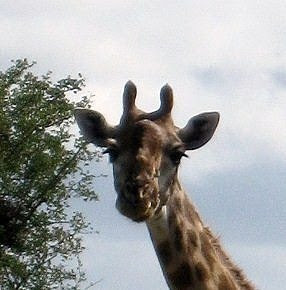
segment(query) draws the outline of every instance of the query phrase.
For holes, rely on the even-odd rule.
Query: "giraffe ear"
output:
[[[113,132],[114,128],[108,125],[103,115],[98,112],[92,110],[84,109],[74,109],[74,116],[82,134],[88,142],[93,143],[98,146],[104,147],[108,146],[111,137]]]
[[[203,113],[195,116],[190,119],[187,124],[184,128],[180,130],[178,134],[180,138],[185,144],[187,150],[193,150],[199,148],[208,142],[212,137],[214,133],[219,121],[219,117],[220,117],[218,112],[206,112],[208,113]]]

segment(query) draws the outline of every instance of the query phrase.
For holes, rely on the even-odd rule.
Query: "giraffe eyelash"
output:
[[[179,165],[180,162],[182,157],[188,157],[188,156],[184,151],[180,150],[175,149],[177,150],[172,150],[169,155],[170,158],[175,165]]]

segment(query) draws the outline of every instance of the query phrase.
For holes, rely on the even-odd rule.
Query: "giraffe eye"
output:
[[[118,149],[117,149],[113,147],[110,147],[103,151],[103,154],[107,154],[108,152],[110,159],[110,161],[111,163],[115,161],[117,158],[119,154],[119,153]]]
[[[173,150],[172,153],[171,151],[169,156],[171,160],[174,164],[175,165],[179,165],[180,161],[182,157],[188,157],[185,153],[184,151],[178,150]]]

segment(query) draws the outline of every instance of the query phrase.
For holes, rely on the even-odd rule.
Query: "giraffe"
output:
[[[212,137],[219,121],[219,112],[207,112],[192,117],[184,128],[179,128],[174,125],[171,114],[173,103],[173,90],[168,84],[162,87],[160,94],[161,105],[157,111],[149,113],[144,112],[136,107],[135,102],[137,91],[136,86],[129,80],[125,86],[123,94],[123,113],[118,126],[110,126],[101,113],[86,109],[75,109],[75,117],[81,132],[88,142],[107,149],[103,153],[108,153],[113,166],[114,186],[117,193],[116,207],[120,213],[136,222],[145,222],[149,231],[151,239],[167,284],[170,289],[186,290],[197,289],[214,290],[255,289],[239,267],[235,265],[223,249],[218,239],[203,222],[195,207],[182,188],[178,179],[177,173],[181,158],[186,156],[186,150],[194,150],[206,144]]]

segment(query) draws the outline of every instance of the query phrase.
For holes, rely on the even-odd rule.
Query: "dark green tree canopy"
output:
[[[79,255],[83,249],[80,236],[90,228],[81,212],[74,212],[67,210],[71,199],[80,198],[87,200],[97,200],[97,195],[92,189],[92,180],[94,176],[89,173],[86,167],[88,161],[94,158],[99,161],[99,152],[90,152],[82,139],[73,136],[73,111],[75,107],[87,107],[89,102],[87,97],[82,97],[79,103],[72,102],[70,96],[80,91],[85,82],[80,74],[78,78],[68,77],[56,82],[52,82],[50,72],[43,76],[39,77],[32,73],[32,67],[35,63],[30,63],[26,60],[16,60],[11,67],[4,72],[0,72],[0,285],[5,289],[79,289],[86,278],[81,270],[81,263]]]

